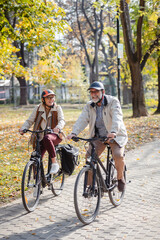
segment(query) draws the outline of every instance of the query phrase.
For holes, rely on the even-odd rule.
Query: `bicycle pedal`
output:
[[[83,195],[84,198],[88,198],[89,194],[86,192],[84,192]]]
[[[105,196],[104,195],[104,191],[102,189],[101,191],[101,197]]]
[[[40,190],[40,195],[43,194],[43,190]]]
[[[45,175],[46,178],[50,177],[50,174],[49,173]]]

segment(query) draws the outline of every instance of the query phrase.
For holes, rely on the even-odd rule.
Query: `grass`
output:
[[[21,181],[23,170],[25,165],[29,159],[32,150],[30,146],[29,151],[28,150],[28,142],[30,135],[29,133],[22,136],[18,133],[18,130],[29,115],[32,110],[30,109],[18,109],[14,110],[10,108],[0,108],[0,113],[1,117],[0,122],[0,190],[0,203],[8,202],[16,198],[20,197],[21,193]],[[131,149],[135,148],[146,142],[152,141],[156,138],[160,138],[160,130],[159,125],[160,119],[160,115],[152,115],[152,111],[148,117],[135,118],[131,118],[132,113],[130,109],[124,109],[124,120],[127,130],[129,138],[126,148],[127,151]],[[64,109],[64,113],[66,121],[66,125],[64,131],[66,135],[70,133],[73,125],[76,120],[81,113],[81,109]],[[71,141],[65,143],[70,143],[80,147],[81,164],[78,169],[82,166],[85,153],[84,144],[80,142],[74,143]],[[88,127],[79,135],[88,137]]]

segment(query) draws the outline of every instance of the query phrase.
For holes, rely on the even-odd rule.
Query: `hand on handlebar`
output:
[[[49,129],[39,130],[34,130],[36,131],[32,130],[34,131],[27,129],[19,129],[19,133],[22,135],[27,132],[33,133],[37,134],[46,132],[46,133],[50,134],[48,133],[56,133],[56,134],[60,133],[60,130],[57,128],[52,129],[48,128]]]
[[[74,142],[78,142],[79,140],[80,139],[76,136],[73,136],[72,139]]]
[[[108,133],[107,138],[106,144],[107,143],[113,143],[114,139],[115,137],[116,139],[116,133]]]
[[[74,137],[76,137],[76,134],[70,133],[72,134],[70,134],[66,137],[69,141],[70,140]]]
[[[60,129],[58,128],[54,128],[52,131],[52,133],[54,133],[58,134],[60,131]]]
[[[19,129],[19,133],[22,135],[24,135],[25,131],[21,129]]]
[[[46,129],[46,133],[48,134],[53,133],[53,130],[51,129]]]

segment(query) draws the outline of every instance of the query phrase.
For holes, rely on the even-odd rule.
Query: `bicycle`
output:
[[[74,204],[76,213],[80,221],[84,224],[90,224],[95,219],[98,214],[100,205],[100,201],[104,194],[104,192],[108,192],[109,198],[111,202],[115,207],[119,206],[122,202],[124,196],[125,190],[122,192],[118,192],[118,187],[117,172],[115,167],[114,160],[111,154],[111,150],[110,146],[105,142],[109,139],[105,137],[101,138],[91,138],[87,139],[78,137],[72,137],[72,140],[77,141],[81,140],[90,143],[92,148],[90,157],[86,159],[86,163],[80,171],[76,179],[74,190]],[[106,144],[108,150],[107,155],[106,168],[100,159],[95,152],[94,141],[100,140]],[[125,165],[124,178],[126,182],[126,167]]]
[[[40,195],[43,191],[41,190],[47,186],[52,192],[55,196],[61,195],[60,194],[63,189],[65,176],[62,171],[61,164],[61,158],[60,149],[59,145],[55,146],[56,152],[56,158],[58,163],[60,167],[58,173],[53,175],[49,174],[51,166],[51,159],[52,158],[48,157],[48,165],[47,174],[45,174],[44,169],[43,163],[41,155],[40,148],[39,134],[42,133],[51,133],[51,129],[39,130],[33,131],[26,129],[23,130],[24,133],[28,132],[36,134],[36,147],[35,149],[32,153],[29,161],[26,165],[23,173],[21,187],[22,201],[25,209],[29,212],[31,212],[35,210],[37,206],[39,201]]]

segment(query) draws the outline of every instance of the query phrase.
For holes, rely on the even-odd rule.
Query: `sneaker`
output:
[[[125,190],[125,186],[126,184],[124,180],[123,179],[119,179],[121,180],[118,180],[118,189],[121,193],[122,192]]]
[[[58,172],[59,168],[59,167],[58,163],[52,163],[51,167],[50,174],[56,174]]]

